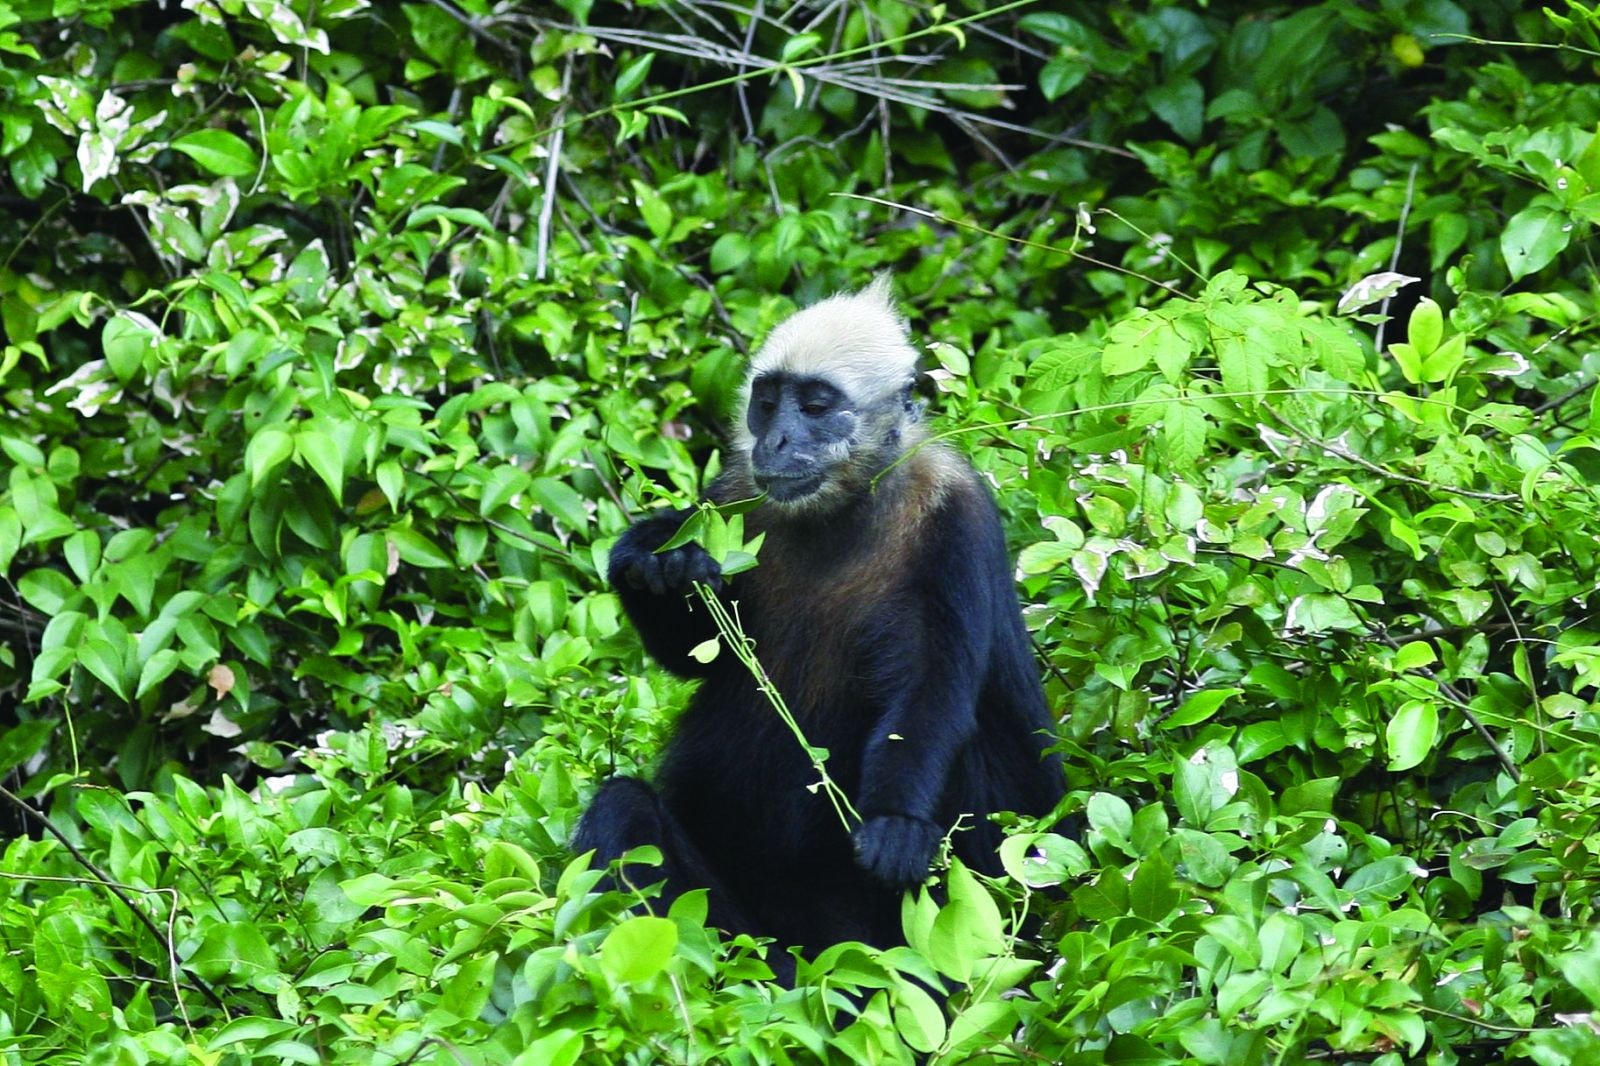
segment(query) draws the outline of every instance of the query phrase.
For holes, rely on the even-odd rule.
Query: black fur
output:
[[[747,516],[747,532],[766,531],[758,568],[721,582],[717,564],[696,544],[656,554],[689,512],[660,513],[634,524],[613,549],[609,574],[648,651],[668,670],[703,681],[664,752],[654,788],[628,777],[606,783],[582,820],[573,845],[607,863],[639,844],[661,847],[666,867],[625,871],[627,879],[666,880],[668,897],[693,887],[709,887],[712,924],[816,950],[846,938],[885,946],[900,942],[900,893],[925,879],[941,838],[960,819],[953,850],[971,868],[996,874],[1000,831],[986,816],[995,811],[1048,814],[1064,792],[1060,761],[1044,751],[1053,741],[1052,725],[1020,613],[999,517],[986,487],[966,465],[938,446],[924,446],[867,489],[853,490],[843,503],[812,511],[767,501]],[[695,579],[712,581],[755,641],[758,655],[812,744],[828,750],[827,770],[849,795],[864,822],[848,833],[817,783],[817,772],[741,663],[726,649],[708,665],[688,657],[690,649],[717,634],[705,608],[689,587]],[[756,494],[748,456],[737,455],[710,495],[721,502]],[[897,451],[905,426],[897,420],[876,445]]]

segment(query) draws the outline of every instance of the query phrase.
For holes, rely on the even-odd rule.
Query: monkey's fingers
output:
[[[940,828],[921,819],[892,815],[870,817],[854,834],[857,863],[878,880],[892,888],[901,889],[912,887],[922,882],[926,877],[941,836]]]
[[[708,553],[700,552],[688,561],[687,575],[690,582],[698,582],[706,584],[714,591],[720,591],[723,584],[720,565]]]

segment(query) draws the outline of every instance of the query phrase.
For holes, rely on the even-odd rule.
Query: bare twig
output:
[[[556,116],[557,124],[548,148],[548,156],[544,187],[544,194],[541,201],[537,233],[536,278],[543,282],[547,275],[551,220],[553,216],[560,159],[564,141],[565,125],[561,122],[566,106],[572,70],[572,62],[569,56],[563,72],[562,89],[563,102]]]
[[[1408,219],[1413,202],[1418,164],[1414,162],[1409,171],[1406,192],[1398,222],[1396,241],[1389,265],[1390,273],[1396,272],[1404,243]],[[1380,316],[1375,335],[1375,347],[1378,352],[1383,352],[1385,331],[1388,320],[1388,308],[1393,295],[1384,297],[1379,308]]]

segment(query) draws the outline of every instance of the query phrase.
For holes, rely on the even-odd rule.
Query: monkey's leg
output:
[[[745,907],[652,786],[635,778],[619,776],[604,782],[581,820],[571,846],[577,854],[594,849],[596,866],[613,862],[635,847],[654,846],[661,852],[664,861],[659,868],[640,863],[624,864],[618,874],[627,885],[638,887],[666,880],[661,899],[666,907],[684,892],[699,888],[709,888],[708,923],[731,933],[766,935],[747,915]]]

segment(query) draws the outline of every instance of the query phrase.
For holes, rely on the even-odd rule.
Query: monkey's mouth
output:
[[[771,500],[781,503],[797,502],[810,496],[821,488],[826,478],[823,471],[803,474],[756,473],[754,478],[757,487],[765,491]]]

